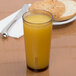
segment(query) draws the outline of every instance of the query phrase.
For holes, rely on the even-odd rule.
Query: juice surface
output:
[[[25,20],[32,23],[41,23],[48,22],[51,18],[49,16],[40,14],[32,14],[32,15],[25,17]]]
[[[52,26],[52,22],[48,22],[51,18],[49,16],[40,14],[32,14],[34,15],[27,16],[23,19],[27,20],[23,22],[24,28],[24,32],[25,44],[26,58],[27,65],[31,68],[36,69],[41,69],[47,67],[49,64],[50,48],[51,38]],[[27,23],[26,21],[30,22],[32,23]]]

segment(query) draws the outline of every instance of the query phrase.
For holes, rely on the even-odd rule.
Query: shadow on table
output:
[[[60,25],[54,25],[53,28],[54,30],[57,29],[65,28],[70,26],[74,23],[72,21],[71,23]]]
[[[72,22],[68,24],[56,26],[53,26],[53,35],[52,33],[53,37],[53,38],[57,38],[63,36],[68,36],[76,33],[76,23],[75,25],[76,21],[75,21],[73,22]]]
[[[50,76],[49,69],[46,70],[42,72],[35,72],[31,71],[28,69],[27,68],[25,76]]]

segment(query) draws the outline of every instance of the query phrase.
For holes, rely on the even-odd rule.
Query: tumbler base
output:
[[[40,72],[44,71],[48,69],[48,66],[42,69],[36,69],[30,68],[28,65],[27,67],[28,69],[35,72]]]

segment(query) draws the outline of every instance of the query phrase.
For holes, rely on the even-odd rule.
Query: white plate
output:
[[[69,23],[74,21],[75,19],[76,21],[76,16],[74,16],[74,17],[68,20],[59,22],[53,22],[53,25],[58,26],[56,25],[61,25]]]

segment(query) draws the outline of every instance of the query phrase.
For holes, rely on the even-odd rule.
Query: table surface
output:
[[[25,51],[24,42],[24,38],[22,37],[18,39],[13,38],[9,37],[6,39],[1,39],[0,37],[0,76],[76,76],[76,20],[73,22],[65,25],[59,26],[54,26],[53,28],[52,37],[52,41],[51,54],[50,65],[49,69],[43,72],[37,73],[32,72],[28,70],[26,70],[25,61]],[[29,3],[29,2],[31,3],[37,0],[25,0],[27,1],[21,0],[1,0],[0,5],[0,19],[2,19],[7,16],[11,14],[17,10],[21,8],[24,3]]]

